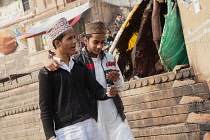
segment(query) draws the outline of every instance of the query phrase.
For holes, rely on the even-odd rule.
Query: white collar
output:
[[[53,59],[63,64],[58,66],[63,69],[68,71],[69,72],[70,72],[74,65],[74,62],[71,56],[70,55],[69,67],[63,62],[60,61],[60,58],[53,56]]]

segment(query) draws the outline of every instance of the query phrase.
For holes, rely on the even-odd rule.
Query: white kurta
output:
[[[102,135],[99,129],[95,120],[91,118],[91,119],[86,120],[75,124],[73,125],[68,126],[60,129],[56,131],[55,130],[56,136],[57,134],[56,140],[105,140]]]
[[[55,131],[56,135],[56,139],[54,140],[105,140],[95,120],[96,119],[91,118],[84,121],[80,122],[79,122],[75,124],[59,129]],[[70,72],[74,65],[74,62],[71,56],[69,63],[69,68],[65,63],[61,62],[63,64],[59,67]],[[59,61],[60,59],[56,57],[52,58]]]
[[[117,109],[112,98],[104,101],[98,101],[98,125],[105,138],[105,140],[134,140],[134,138],[130,128],[126,119],[125,120],[124,122],[122,121],[120,116],[117,111]],[[101,59],[99,58],[92,58],[92,59],[94,63],[96,78],[99,83],[105,88],[107,87],[106,79],[104,73],[104,71],[101,65]],[[124,82],[121,73],[120,79],[118,82],[114,82],[119,91],[123,91],[124,89]],[[116,67],[119,71],[119,67],[117,65]]]

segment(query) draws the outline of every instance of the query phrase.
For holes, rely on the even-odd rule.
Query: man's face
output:
[[[75,54],[76,50],[75,52],[76,48],[76,40],[75,36],[74,31],[73,29],[70,29],[65,32],[65,36],[63,38],[61,42],[59,40],[59,47],[56,48],[60,51],[60,52],[64,54],[71,55]]]
[[[85,42],[87,46],[87,49],[90,53],[91,57],[92,57],[96,58],[99,53],[100,55],[100,53],[104,46],[106,34],[92,34],[92,36],[89,40],[86,38],[85,37]]]

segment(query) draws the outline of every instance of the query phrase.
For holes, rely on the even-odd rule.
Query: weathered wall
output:
[[[84,18],[84,20],[85,22],[90,21],[90,22],[99,21],[97,20],[103,21],[106,25],[107,26],[112,20],[112,19],[116,17],[116,15],[114,13],[117,8],[117,6],[115,6],[108,4],[104,2],[98,1],[91,1],[94,3],[93,7],[89,10],[87,14]]]
[[[24,71],[26,67],[27,67],[29,62],[28,61],[28,50],[24,50],[17,53],[13,53],[5,56],[0,57],[0,64],[1,62],[0,69],[0,78],[4,76],[18,72]]]
[[[12,74],[16,74],[28,72],[41,67],[42,65],[43,67],[43,62],[47,59],[48,55],[48,50],[43,50],[38,52],[32,53],[28,53],[28,49],[22,51],[15,53],[14,53],[4,56],[0,57],[0,64],[1,62],[0,69],[0,79]]]
[[[205,0],[198,0],[200,4],[200,10],[196,15],[195,11],[194,4],[193,2],[188,5],[188,8],[183,2],[183,0],[178,0],[178,6],[179,6],[182,23],[187,50],[188,55],[190,64],[194,69],[195,70],[195,74],[197,77],[199,82],[200,81],[207,80],[208,83],[210,83],[210,55],[210,5],[209,1]]]

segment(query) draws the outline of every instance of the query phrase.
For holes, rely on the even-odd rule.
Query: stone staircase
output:
[[[35,71],[30,74],[32,75],[28,75],[21,77],[20,77],[10,83],[10,82],[5,83],[4,86],[0,87],[0,140],[45,140],[44,132],[42,126],[42,124],[40,118],[40,112],[38,104],[38,77],[37,79],[38,74],[38,70]]]
[[[208,87],[206,83],[197,83],[188,85],[184,81],[187,79],[194,79],[194,74],[192,68],[188,68],[180,71],[176,73],[172,72],[167,73],[149,77],[132,81],[126,83],[126,89],[121,95],[125,108],[126,115],[130,126],[136,139],[137,140],[203,140],[205,134],[209,139],[210,125],[210,99],[209,101],[210,93]],[[177,87],[173,87],[174,85],[174,81],[177,81],[181,83],[185,83]]]
[[[209,140],[210,136],[210,101],[209,99],[210,95],[208,86],[205,82],[190,84],[185,81],[190,80],[194,81],[194,73],[192,68],[187,68],[176,72],[177,73],[171,72],[162,74],[140,79],[131,81],[125,83],[126,89],[124,92],[120,93],[125,107],[125,111],[128,121],[136,140]],[[33,74],[20,77],[11,83],[6,83],[0,87],[0,140],[45,140],[42,125],[40,118],[40,112],[38,104],[38,78],[37,80],[38,70],[31,73]],[[174,86],[178,81],[178,85]]]

